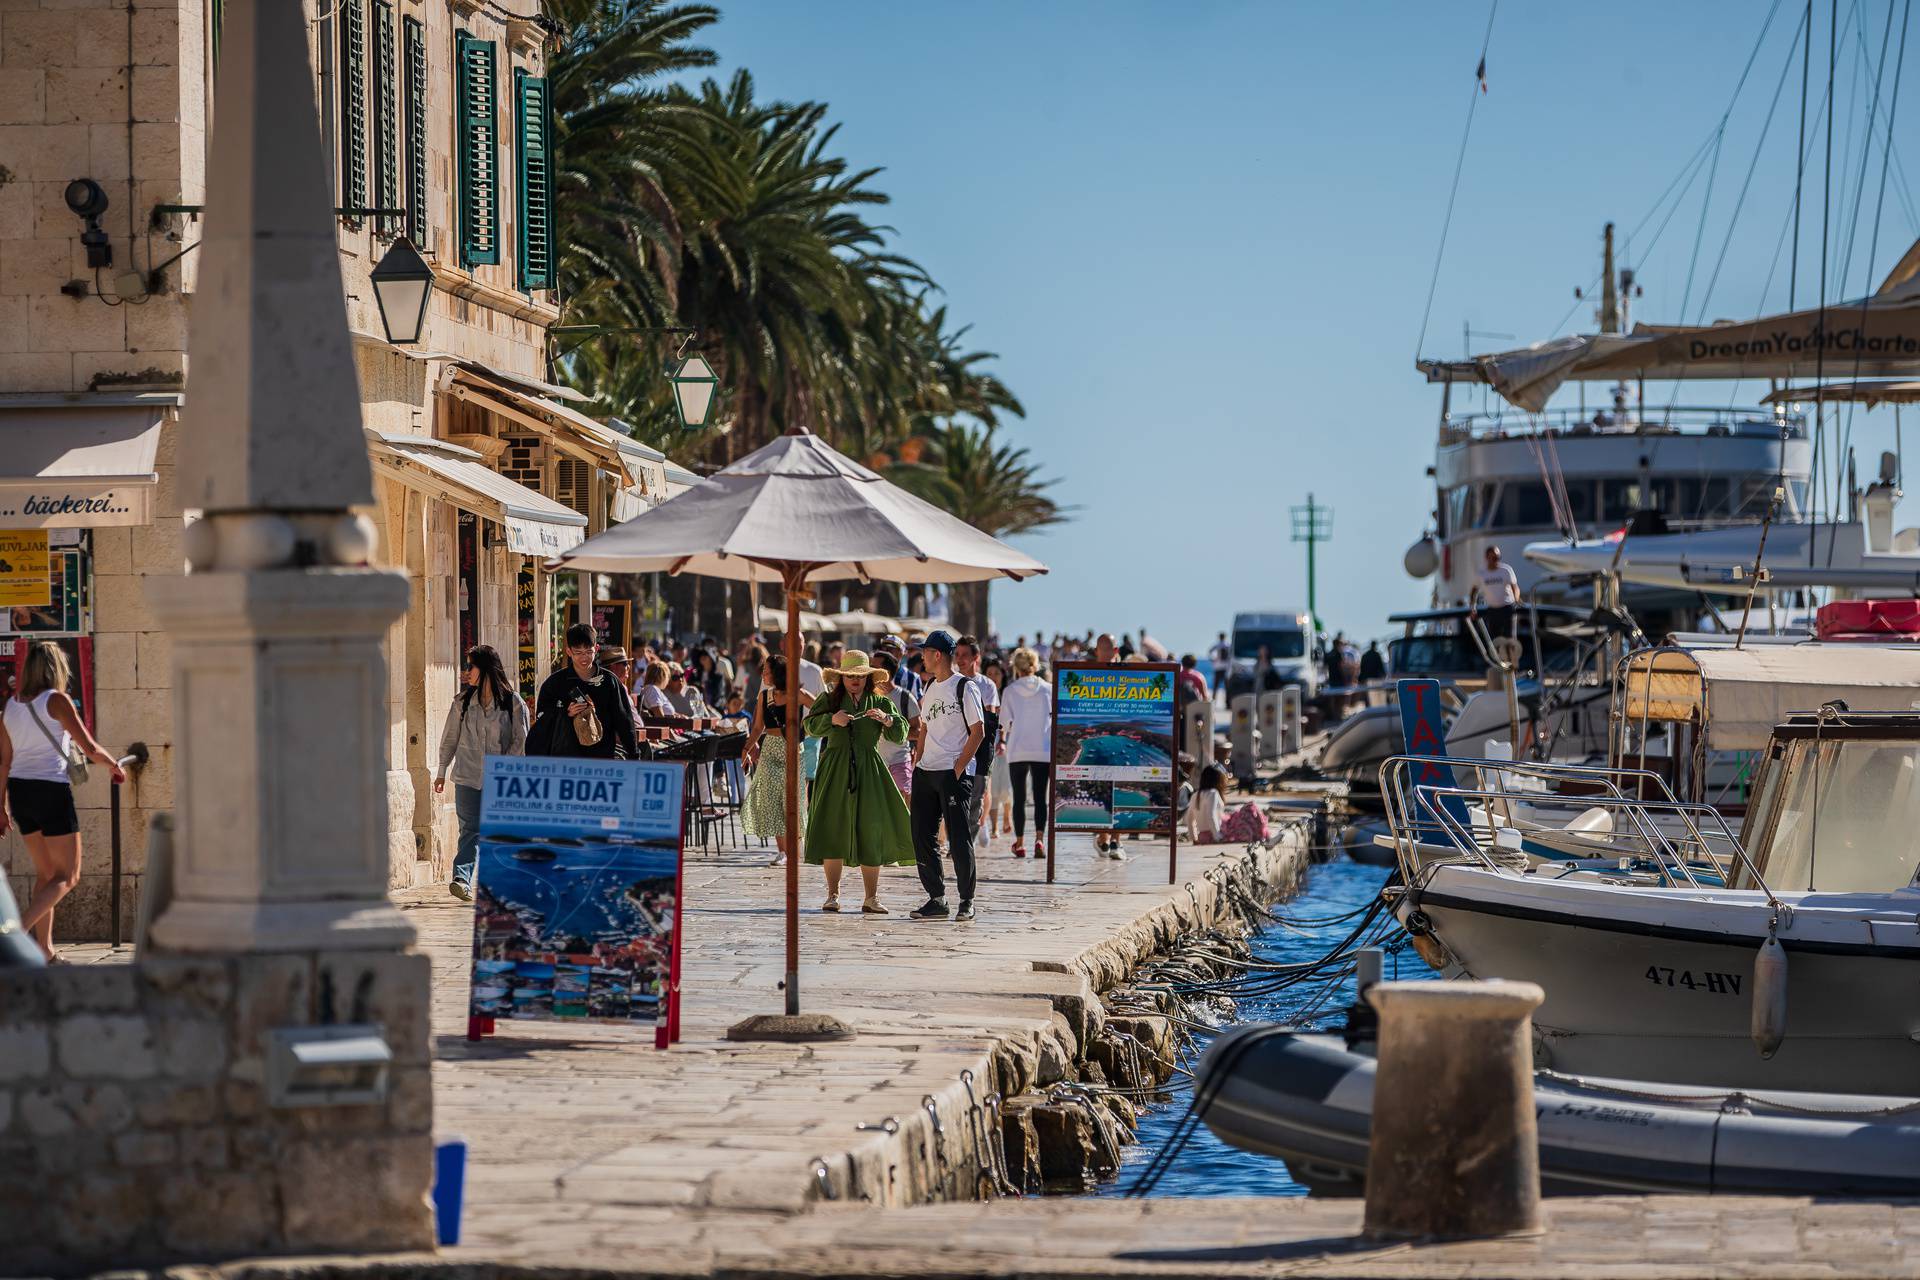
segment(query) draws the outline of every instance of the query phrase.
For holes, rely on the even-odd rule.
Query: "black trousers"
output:
[[[1030,779],[1033,790],[1033,811],[1036,838],[1044,838],[1047,830],[1047,810],[1049,794],[1049,775],[1047,762],[1038,761],[1022,761],[1009,764],[1013,799],[1012,811],[1015,840],[1024,839],[1024,812]]]
[[[956,777],[952,769],[927,770],[915,768],[911,792],[912,834],[919,877],[930,899],[944,899],[945,885],[936,838],[944,817],[960,900],[972,901],[976,879],[972,834],[967,807],[978,780],[973,776]]]

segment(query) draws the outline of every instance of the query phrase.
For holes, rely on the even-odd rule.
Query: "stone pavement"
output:
[[[995,1122],[979,1107],[996,1087],[1010,1094],[1063,1078],[1099,1008],[1093,996],[1175,931],[1212,916],[1217,889],[1205,872],[1238,865],[1269,883],[1292,884],[1305,860],[1291,845],[1252,855],[1237,849],[1181,849],[1181,886],[1168,885],[1165,845],[1128,841],[1126,860],[1095,859],[1087,838],[1067,840],[1055,886],[1044,885],[1044,864],[992,852],[983,859],[975,923],[915,923],[904,914],[923,899],[911,868],[886,870],[881,895],[894,915],[821,914],[821,872],[802,866],[802,1008],[838,1014],[860,1033],[850,1042],[801,1046],[727,1043],[724,1029],[744,1015],[782,1008],[782,871],[759,849],[687,858],[683,1044],[656,1052],[650,1033],[613,1026],[499,1023],[499,1034],[475,1045],[465,1041],[471,909],[431,889],[398,895],[434,961],[435,1131],[470,1143],[465,1240],[451,1255],[607,1265],[629,1261],[636,1241],[655,1237],[668,1219],[692,1227],[708,1208],[793,1213],[826,1196],[891,1205],[970,1198],[985,1162],[981,1138]]]

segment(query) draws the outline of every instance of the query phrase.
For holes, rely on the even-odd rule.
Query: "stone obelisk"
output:
[[[174,897],[152,928],[155,947],[177,951],[376,951],[406,947],[414,932],[388,901],[384,634],[409,603],[405,576],[367,567],[374,530],[363,514],[374,498],[338,259],[332,192],[317,118],[304,6],[285,0],[229,0],[226,9],[200,281],[192,308],[189,375],[177,470],[181,505],[204,513],[186,532],[187,577],[149,579],[150,603],[172,637],[177,764]]]

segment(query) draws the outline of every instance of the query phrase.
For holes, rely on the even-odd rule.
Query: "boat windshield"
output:
[[[1771,763],[1755,813],[1763,814],[1765,847],[1754,851],[1763,878],[1773,891],[1889,892],[1912,884],[1920,853],[1914,834],[1920,827],[1920,741],[1887,739],[1827,739],[1817,744],[1811,737],[1789,742],[1782,758]]]
[[[1235,658],[1258,659],[1260,648],[1265,647],[1271,659],[1296,658],[1306,655],[1306,636],[1304,631],[1294,629],[1254,630],[1236,630],[1233,640],[1233,650]]]

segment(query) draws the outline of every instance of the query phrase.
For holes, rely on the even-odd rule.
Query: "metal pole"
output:
[[[1317,610],[1316,585],[1316,549],[1317,537],[1316,508],[1311,491],[1307,496],[1307,510],[1308,532],[1306,541],[1307,547],[1307,590],[1310,620],[1317,633],[1321,628],[1321,623]]]
[[[1170,771],[1169,885],[1178,883],[1177,854],[1180,819],[1172,802],[1176,797],[1179,784],[1178,747],[1184,727],[1183,706],[1184,700],[1176,666],[1174,677],[1174,699],[1173,740],[1175,747],[1173,767]],[[1196,748],[1196,759],[1198,744],[1189,743]],[[1197,790],[1194,799],[1190,803],[1197,802]]]
[[[785,710],[786,772],[785,821],[787,836],[785,923],[786,971],[785,1010],[789,1017],[800,1014],[798,983],[799,944],[798,935],[798,867],[801,856],[801,843],[799,794],[801,763],[800,752],[800,675],[799,594],[806,570],[799,565],[789,565],[784,573],[787,613],[785,647],[786,668]]]
[[[110,896],[110,946],[117,950],[122,944],[122,847],[121,786],[117,783],[110,783],[110,835],[111,857]],[[149,750],[143,742],[136,742],[129,745],[127,753],[117,761],[122,770],[137,769],[149,760]]]

